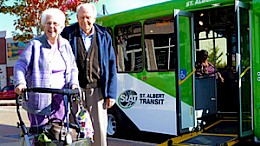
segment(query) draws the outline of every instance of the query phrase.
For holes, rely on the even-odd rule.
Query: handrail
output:
[[[187,76],[182,80],[180,81],[179,79],[179,85],[183,84],[188,78],[196,72],[196,68],[194,68],[194,70]],[[251,67],[249,66],[241,73],[240,78],[242,78]]]
[[[241,79],[250,68],[250,66],[249,66],[241,73],[240,77]]]
[[[190,79],[190,75],[191,76],[196,72],[196,68],[194,68],[194,70],[190,73],[182,80],[180,81],[179,79],[179,85],[183,84],[189,77]]]

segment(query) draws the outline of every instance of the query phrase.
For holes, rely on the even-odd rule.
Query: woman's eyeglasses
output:
[[[56,27],[60,25],[56,22],[51,23],[53,22],[48,22],[44,25],[51,26],[52,25]]]

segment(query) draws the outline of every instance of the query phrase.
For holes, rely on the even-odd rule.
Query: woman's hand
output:
[[[78,85],[74,84],[72,86],[71,84],[71,89],[77,89],[78,87]]]
[[[221,75],[219,76],[222,83],[224,83],[224,79]]]
[[[224,83],[224,79],[225,78],[221,77],[221,82]]]
[[[217,72],[218,77],[219,77],[221,82],[224,83],[224,78],[222,77],[220,72]]]
[[[21,95],[23,93],[24,89],[28,88],[25,86],[27,85],[21,84],[20,84],[16,86],[15,89],[16,94]]]

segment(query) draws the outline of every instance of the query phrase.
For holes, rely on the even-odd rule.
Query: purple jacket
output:
[[[38,38],[31,40],[27,46],[23,51],[21,55],[17,61],[14,67],[14,82],[15,86],[20,84],[24,84],[28,87],[40,87],[51,88],[50,80],[49,76],[52,72],[50,65],[51,58],[53,54],[51,52],[51,47],[47,41],[46,35],[43,35]],[[68,41],[60,36],[59,37],[59,50],[64,61],[66,65],[66,83],[65,87],[68,88],[73,84],[79,85],[78,80],[78,69],[76,65],[75,59],[70,45]],[[33,98],[33,101],[28,101],[27,111],[30,113],[41,114],[38,112],[43,112],[42,114],[47,114],[50,110],[51,98],[50,94],[39,94],[33,93],[29,94],[29,98]]]

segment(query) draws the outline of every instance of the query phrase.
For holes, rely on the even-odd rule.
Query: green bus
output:
[[[199,130],[209,133],[213,133],[212,127],[217,127],[219,134],[229,134],[230,138],[241,139],[249,136],[256,141],[260,140],[260,91],[257,90],[260,86],[260,0],[174,0],[160,3],[105,16],[98,18],[97,23],[107,28],[111,34],[117,58],[118,84],[117,104],[109,112],[108,135],[115,135],[125,128],[135,128],[141,131],[178,136]],[[224,82],[219,81],[216,76],[196,77],[196,63],[199,59],[198,53],[202,50],[208,50],[208,58],[214,65],[214,69],[223,75]]]

